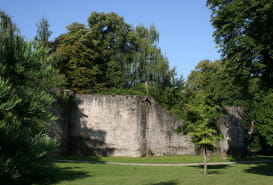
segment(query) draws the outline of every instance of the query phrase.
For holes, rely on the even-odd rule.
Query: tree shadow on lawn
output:
[[[85,171],[83,167],[58,167],[55,165],[50,165],[50,166],[39,169],[34,175],[26,180],[24,184],[29,185],[27,184],[47,185],[55,184],[66,180],[68,181],[72,181],[76,179],[80,179],[85,178],[92,176],[91,174],[86,171]]]
[[[77,162],[81,163],[85,161],[93,162],[96,163],[96,162],[100,163],[104,163],[105,161],[102,160],[101,157],[97,156],[93,156],[77,155],[73,155],[69,156],[55,156],[51,158],[53,162],[54,161],[55,161],[59,162],[57,161],[63,162],[61,161],[65,162],[65,160],[70,160],[76,163]]]
[[[262,175],[267,176],[273,176],[273,163],[271,160],[271,162],[255,163],[251,163],[256,165],[244,170],[245,172],[250,173]]]
[[[178,181],[176,180],[170,180],[172,181],[168,181],[156,183],[151,183],[145,185],[177,185],[178,183]]]
[[[232,166],[230,165],[207,165],[207,173],[210,174],[223,174],[223,172],[218,170],[223,169],[230,167]],[[190,166],[190,168],[199,168],[204,169],[204,166],[202,165],[198,165],[200,166]]]
[[[251,161],[249,162],[253,161],[268,160],[272,160],[273,162],[273,156],[255,156],[253,157],[249,156],[245,158],[233,158],[229,161],[237,162],[246,161]]]

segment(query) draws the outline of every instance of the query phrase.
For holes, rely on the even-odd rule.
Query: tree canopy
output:
[[[80,23],[73,23],[67,27],[68,32],[59,36],[54,43],[54,48],[53,56],[55,60],[55,64],[66,77],[67,84],[66,87],[73,90],[78,93],[105,93],[108,91],[115,93],[120,92],[121,89],[128,92],[139,91],[139,94],[144,94],[152,96],[164,106],[169,108],[178,103],[179,94],[184,85],[183,79],[176,76],[176,70],[170,68],[167,58],[162,54],[160,49],[157,45],[159,41],[159,34],[154,25],[147,28],[141,25],[134,27],[125,22],[123,18],[114,13],[104,13],[92,12],[88,19],[88,27]]]
[[[216,43],[219,45],[223,59],[231,73],[237,78],[236,82],[247,88],[249,78],[258,77],[262,78],[263,84],[272,88],[273,86],[273,35],[272,37],[273,29],[273,4],[271,0],[251,0],[247,1],[241,0],[233,0],[229,1],[223,0],[207,0],[208,7],[212,10],[212,15],[211,22],[215,29],[214,35]]]
[[[214,28],[215,28],[214,35],[215,40],[219,47],[222,55],[222,59],[224,66],[235,92],[239,95],[232,100],[240,103],[238,104],[244,107],[246,115],[246,126],[250,128],[251,123],[255,123],[255,131],[260,137],[262,142],[269,144],[266,146],[272,146],[272,133],[270,132],[273,119],[268,113],[273,111],[268,98],[272,96],[271,95],[273,84],[273,2],[270,0],[251,0],[247,1],[243,0],[208,0],[207,5],[212,11],[211,21]]]
[[[37,35],[35,36],[35,40],[40,41],[43,45],[44,46],[48,46],[49,42],[49,37],[50,37],[52,33],[53,32],[49,30],[50,25],[49,24],[48,20],[46,18],[42,18],[39,23],[38,25],[37,23]]]

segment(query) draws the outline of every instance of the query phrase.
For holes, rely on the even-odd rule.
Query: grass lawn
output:
[[[42,172],[48,178],[42,179],[42,178],[35,180],[42,183],[35,183],[37,184],[76,185],[180,185],[184,184],[201,185],[258,185],[273,185],[273,162],[268,162],[248,164],[238,164],[226,165],[208,166],[208,176],[203,176],[203,168],[199,166],[193,167],[179,167],[173,166],[169,167],[147,166],[129,166],[106,164],[71,163],[66,163],[56,162],[54,168],[46,169]],[[192,160],[187,162],[193,162]]]
[[[179,156],[160,156],[154,157],[156,156],[150,157],[106,157],[86,156],[76,156],[56,157],[52,158],[54,159],[58,159],[77,160],[85,161],[100,162],[110,162],[131,163],[148,163],[165,164],[186,163],[202,163],[203,161],[203,156],[201,155],[183,155]],[[273,156],[257,156],[256,158],[250,159],[237,159],[230,157],[226,158],[228,159],[223,159],[218,156],[219,155],[213,155],[215,156],[211,156],[211,160],[207,161],[210,163],[211,162],[221,162],[238,161],[259,160],[268,159],[273,160]]]

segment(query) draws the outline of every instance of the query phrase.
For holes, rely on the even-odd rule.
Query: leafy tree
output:
[[[137,47],[138,47],[136,51],[133,55],[133,60],[130,66],[129,76],[131,87],[147,94],[154,97],[157,101],[170,110],[174,109],[178,110],[177,107],[180,102],[180,96],[182,91],[184,87],[184,83],[183,78],[177,78],[176,72],[176,68],[170,69],[168,59],[162,55],[160,48],[157,45],[159,41],[159,34],[156,29],[154,25],[153,25],[148,28],[141,26],[137,26],[134,31],[135,33]]]
[[[159,34],[153,25],[149,28],[147,28],[143,26],[137,26],[134,31],[135,36],[136,38],[137,48],[135,52],[133,54],[133,61],[130,66],[130,75],[131,85],[133,86],[139,83],[147,83],[155,81],[156,72],[157,73],[167,68],[168,66],[166,58],[163,57],[159,48],[157,48],[156,44],[158,43],[159,39]]]
[[[48,49],[44,47],[40,42],[27,42],[17,33],[11,19],[4,12],[0,12],[0,64],[0,142],[0,176],[1,182],[7,183],[5,181],[17,180],[30,175],[39,167],[45,163],[45,158],[56,146],[56,142],[49,139],[46,135],[47,131],[46,126],[54,117],[50,112],[51,105],[53,101],[53,97],[50,93],[50,89],[58,84],[61,80],[56,71],[49,63],[48,59]]]
[[[73,23],[67,27],[69,32],[60,36],[55,42],[57,43],[57,48],[55,54],[55,58],[60,69],[67,76],[67,87],[78,92],[95,92],[104,88],[121,88],[125,86],[125,72],[127,64],[130,63],[130,52],[132,52],[133,42],[131,38],[131,26],[124,22],[123,18],[114,13],[99,13],[93,12],[88,19],[89,26],[87,29],[83,24],[77,23]]]
[[[267,145],[263,148],[270,147],[272,134],[266,130],[271,128],[270,116],[268,116],[268,112],[263,109],[265,107],[270,110],[270,103],[268,102],[268,98],[273,87],[273,30],[272,18],[273,14],[273,4],[271,0],[251,0],[247,1],[241,0],[232,0],[228,1],[224,0],[208,0],[207,3],[208,7],[212,10],[212,16],[211,20],[212,24],[216,29],[214,33],[215,40],[221,51],[225,68],[232,80],[232,83],[238,93],[245,103],[239,103],[245,107],[247,118],[246,126],[250,127],[252,122],[255,122],[256,128],[256,133],[254,133],[260,137],[262,144],[267,143]]]
[[[251,123],[252,122],[253,123],[252,127],[252,131],[254,135],[253,139],[250,144],[254,144],[258,145],[263,146],[265,151],[266,151],[273,146],[273,118],[272,114],[273,108],[273,101],[272,103],[273,94],[272,90],[268,90],[270,91],[261,91],[257,93],[256,94],[251,108],[248,112],[247,117],[247,122]],[[254,140],[259,140],[256,138],[260,138],[259,142]]]
[[[211,22],[215,29],[214,35],[216,43],[218,44],[224,60],[231,75],[232,75],[236,78],[236,82],[238,83],[247,90],[248,86],[248,80],[253,77],[261,77],[264,84],[269,87],[273,87],[273,36],[272,38],[273,28],[272,20],[273,14],[273,4],[271,0],[251,0],[247,1],[243,0],[232,0],[228,1],[224,0],[207,0],[208,7],[212,10],[212,15]]]
[[[183,94],[185,99],[186,99],[184,108],[182,112],[182,116],[185,121],[185,123],[182,129],[183,133],[188,133],[191,137],[192,142],[195,144],[197,150],[202,150],[204,158],[204,174],[207,175],[207,152],[214,149],[218,140],[221,139],[219,131],[216,123],[218,118],[223,115],[224,111],[221,107],[227,104],[231,101],[233,101],[233,91],[230,92],[228,88],[232,88],[234,84],[229,84],[229,78],[225,70],[224,64],[220,60],[213,62],[206,60],[202,60],[198,64],[188,77],[185,90]]]
[[[67,27],[68,32],[58,37],[55,41],[55,46],[53,56],[59,69],[66,76],[67,82],[67,87],[79,93],[103,93],[118,92],[127,93],[138,92],[138,94],[153,96],[156,100],[167,108],[176,107],[180,104],[180,94],[184,86],[183,78],[177,78],[175,69],[170,69],[167,58],[163,56],[160,49],[157,45],[159,40],[159,34],[154,26],[147,28],[143,26],[138,26],[134,28],[130,25],[124,22],[123,18],[114,13],[101,13],[93,12],[88,19],[88,27],[79,23],[73,23]]]
[[[186,89],[188,96],[192,95],[191,96],[200,91],[204,92],[210,97],[211,101],[220,106],[227,106],[244,105],[247,100],[247,95],[246,97],[247,92],[241,93],[242,87],[235,83],[235,78],[232,77],[227,70],[225,64],[220,60],[213,62],[208,60],[204,60],[200,61],[193,71],[189,74],[186,85]],[[189,101],[191,101],[190,99],[189,97]]]
[[[52,33],[53,32],[49,30],[50,25],[49,24],[48,20],[46,18],[42,18],[39,23],[38,25],[37,23],[37,35],[35,36],[35,40],[36,40],[40,41],[43,45],[44,46],[48,46],[49,42],[49,37],[50,37]]]
[[[207,155],[208,149],[212,147],[216,147],[216,143],[218,139],[219,140],[220,137],[216,135],[217,133],[218,132],[214,129],[208,127],[208,123],[206,119],[202,121],[204,122],[202,123],[201,123],[197,126],[192,126],[192,130],[189,134],[189,137],[190,135],[192,139],[191,140],[195,145],[199,147],[203,150],[204,168],[204,175],[207,175]]]
[[[115,87],[116,88],[121,88],[125,86],[125,71],[129,63],[131,63],[132,52],[134,51],[135,46],[134,42],[134,38],[132,34],[132,30],[131,26],[124,21],[123,17],[118,16],[116,13],[101,13],[93,12],[88,19],[90,31],[89,37],[94,41],[94,49],[97,54],[95,59],[95,63],[98,64],[100,71],[99,79],[100,83],[104,83],[107,88]]]
[[[83,24],[77,23],[73,23],[67,27],[68,33],[59,36],[55,42],[57,42],[57,48],[53,56],[55,65],[60,69],[60,72],[64,74],[66,78],[66,83],[67,81],[66,87],[71,89],[77,92],[82,91],[91,91],[97,88],[98,76],[100,72],[98,66],[95,62],[96,54],[92,49],[92,41],[87,37],[88,30]]]
[[[208,102],[208,97],[202,92],[201,92],[196,95],[195,100],[191,104],[187,104],[187,109],[191,115],[195,115],[193,116],[189,116],[187,120],[188,124],[187,131],[188,129],[188,135],[191,136],[191,140],[195,145],[198,150],[202,150],[203,151],[204,163],[204,174],[207,175],[207,151],[209,150],[213,150],[213,148],[217,146],[216,145],[217,141],[221,138],[215,124],[216,119],[220,116],[218,109],[219,107],[216,105],[209,105]]]

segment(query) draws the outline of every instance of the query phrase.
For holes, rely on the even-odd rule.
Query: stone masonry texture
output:
[[[168,111],[163,108],[151,97],[140,96],[104,95],[99,95],[81,94],[75,96],[75,105],[69,108],[59,102],[54,105],[53,111],[59,116],[59,120],[55,121],[54,123],[50,123],[49,130],[49,136],[58,139],[61,143],[61,152],[64,154],[80,154],[110,156],[124,156],[131,157],[173,155],[195,154],[194,144],[190,142],[190,138],[185,135],[176,133],[175,129],[182,124],[182,120],[176,120]],[[232,152],[232,148],[236,150],[241,149],[244,144],[243,128],[240,126],[242,118],[237,115],[225,117],[218,122],[221,131],[223,132],[224,138],[219,147],[221,152]],[[238,114],[239,109],[232,113],[233,107],[227,109],[229,113]],[[234,124],[231,124],[230,121],[238,121]],[[234,132],[233,127],[236,129]]]

